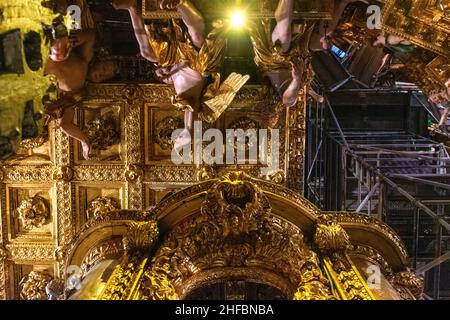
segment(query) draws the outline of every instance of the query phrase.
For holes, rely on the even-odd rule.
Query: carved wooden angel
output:
[[[129,11],[142,56],[147,60],[157,63],[158,67],[156,74],[161,81],[174,86],[176,94],[172,99],[172,105],[185,112],[184,129],[175,142],[174,148],[178,150],[191,141],[190,133],[193,128],[194,115],[208,122],[214,122],[225,110],[230,104],[241,87],[245,84],[249,77],[233,73],[224,83],[220,84],[220,69],[226,43],[226,39],[222,35],[224,31],[224,25],[219,21],[213,24],[213,29],[205,38],[205,23],[203,17],[190,1],[164,0],[160,4],[162,9],[170,10],[175,9],[181,14],[183,24],[174,19],[165,21],[155,21],[148,25],[144,25],[143,19],[135,0],[116,0],[113,4],[116,9],[125,9]]]

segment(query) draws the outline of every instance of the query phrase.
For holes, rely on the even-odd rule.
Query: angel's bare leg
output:
[[[205,33],[205,23],[204,19],[202,15],[189,0],[181,0],[177,8],[182,17],[183,22],[184,22],[188,29],[189,34],[195,46],[199,48],[202,46],[205,40],[204,31]]]
[[[275,12],[275,17],[277,24],[272,34],[272,42],[274,43],[280,41],[283,51],[288,51],[290,47],[292,36],[293,9],[294,0],[279,0],[277,8]]]
[[[292,76],[292,80],[288,87],[283,94],[282,101],[283,99],[283,104],[288,107],[294,107],[298,100],[298,95],[301,88],[303,84],[301,78],[303,71],[304,70],[300,70],[299,65],[300,65],[299,61],[294,61],[296,62],[291,62],[292,70],[291,72]]]
[[[185,129],[179,134],[174,143],[174,149],[178,152],[186,145],[190,144],[192,139],[191,137],[193,128],[193,119],[194,117],[193,112],[187,110],[185,111],[184,120]]]
[[[138,5],[137,4],[137,0],[114,0],[113,5],[116,10],[122,9],[129,11],[135,35],[140,47],[140,53],[143,58],[152,62],[158,62],[157,58],[150,45],[141,13]]]
[[[64,110],[63,116],[60,121],[59,126],[62,132],[71,137],[81,142],[82,147],[83,151],[83,156],[86,160],[89,158],[90,144],[89,140],[86,134],[82,131],[73,123],[74,119],[75,111],[73,107],[69,107]]]

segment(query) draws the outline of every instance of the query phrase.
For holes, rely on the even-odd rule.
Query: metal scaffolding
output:
[[[383,221],[397,231],[408,248],[412,262],[412,266],[418,274],[424,275],[426,285],[425,297],[431,299],[450,299],[450,157],[446,147],[427,138],[405,131],[380,130],[360,131],[342,129],[330,103],[327,99],[324,103],[312,103],[309,110],[308,147],[306,185],[306,196],[323,210],[350,211],[364,213]]]

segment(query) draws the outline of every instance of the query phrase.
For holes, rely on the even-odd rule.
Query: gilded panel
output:
[[[412,10],[413,4],[417,1],[407,0],[387,0],[383,10],[382,21],[383,29],[389,34],[393,34],[411,42],[418,46],[444,56],[449,56],[450,42],[450,35],[437,26],[433,23],[427,23],[410,16],[409,14]]]
[[[144,107],[144,126],[145,162],[148,165],[154,164],[171,163],[171,155],[172,147],[171,136],[173,131],[177,129],[183,128],[183,112],[176,110],[172,105],[154,104],[146,104]]]
[[[89,160],[85,160],[81,154],[81,147],[79,142],[74,143],[74,159],[76,164],[120,163],[124,161],[124,146],[121,139],[124,135],[124,108],[121,100],[115,100],[107,102],[103,102],[87,101],[77,112],[77,122],[80,127],[88,136],[92,144],[92,149]]]
[[[9,241],[51,241],[55,235],[55,221],[56,213],[54,199],[54,189],[47,185],[29,185],[22,184],[20,185],[6,185],[6,210],[8,235]]]

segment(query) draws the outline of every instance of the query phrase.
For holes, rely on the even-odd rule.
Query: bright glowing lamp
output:
[[[230,15],[230,22],[232,27],[237,28],[242,28],[245,24],[246,18],[244,12],[240,10],[234,10]]]

